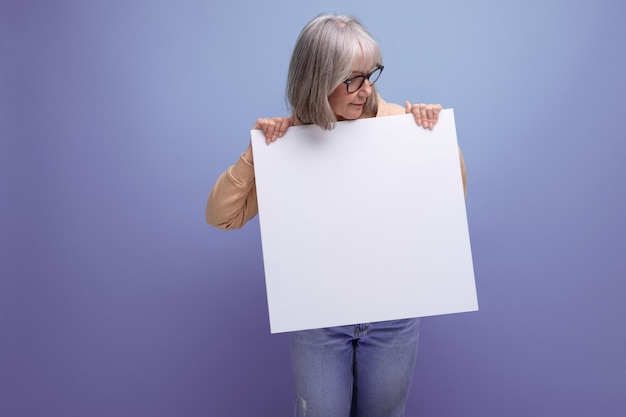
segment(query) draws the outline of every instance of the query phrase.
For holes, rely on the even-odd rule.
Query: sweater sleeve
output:
[[[238,161],[219,176],[208,198],[206,209],[206,220],[208,224],[225,230],[241,227],[258,213],[258,207],[253,164],[245,158],[243,153]]]

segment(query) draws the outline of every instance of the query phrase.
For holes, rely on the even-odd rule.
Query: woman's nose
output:
[[[367,97],[371,95],[373,90],[373,86],[367,78],[359,90],[359,95]]]

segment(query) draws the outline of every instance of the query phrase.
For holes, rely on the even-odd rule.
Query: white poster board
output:
[[[271,333],[471,311],[478,308],[453,109],[445,109],[440,114],[438,123],[432,131],[417,126],[412,115],[403,115],[339,122],[333,130],[325,131],[314,125],[290,127],[284,137],[267,146],[260,130],[251,132]]]

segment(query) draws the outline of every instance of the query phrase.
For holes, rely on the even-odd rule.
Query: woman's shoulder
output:
[[[404,107],[400,105],[393,103],[388,103],[381,98],[380,95],[377,98],[378,104],[378,108],[377,112],[376,117],[380,117],[398,115],[405,114],[406,112]]]

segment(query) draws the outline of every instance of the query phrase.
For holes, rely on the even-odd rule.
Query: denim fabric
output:
[[[419,318],[389,321],[302,331],[289,334],[296,395],[295,402],[296,417],[402,417],[414,372],[419,334]]]

